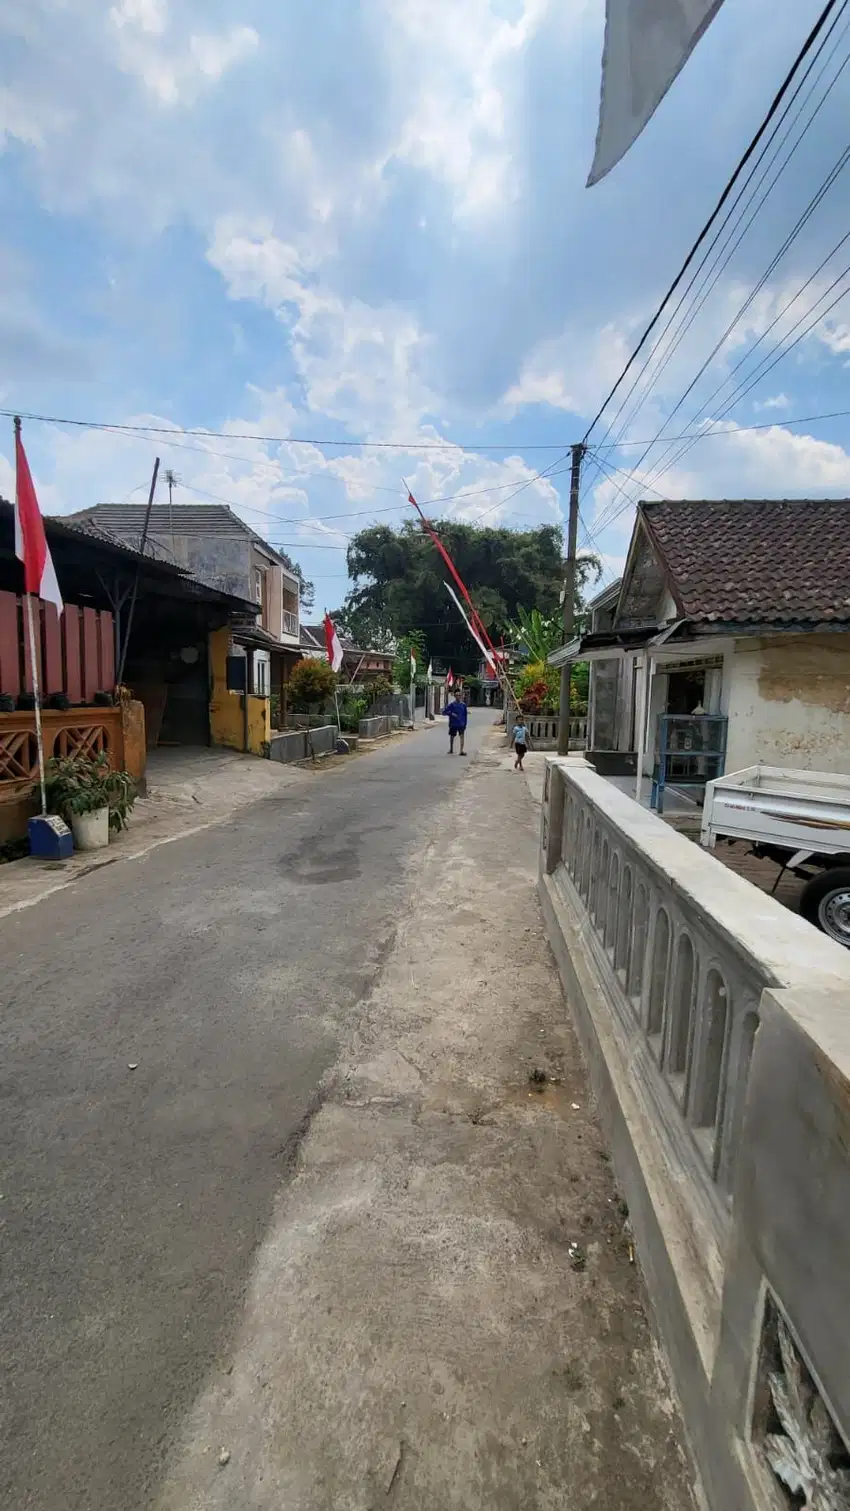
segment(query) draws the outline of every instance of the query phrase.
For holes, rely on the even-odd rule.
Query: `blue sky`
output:
[[[156,449],[182,480],[176,496],[186,502],[224,498],[262,533],[297,556],[329,608],[345,596],[345,538],[366,523],[404,518],[403,474],[421,499],[453,498],[433,511],[524,526],[565,517],[567,473],[533,481],[586,427],[820,9],[822,0],[729,0],[637,146],[603,184],[586,191],[598,100],[603,3],[591,0],[328,0],[320,9],[304,0],[181,0],[6,0],[0,13],[0,406],[43,414],[170,429],[207,427],[241,439],[131,436],[29,421],[24,432],[44,511],[61,513],[103,500],[142,499]],[[850,495],[850,425],[836,420],[702,440],[677,462],[659,443],[625,493],[653,484],[671,496]],[[850,83],[844,75],[622,440],[654,436],[844,144]],[[760,334],[771,344],[843,268],[840,252],[786,316],[783,307],[847,228],[842,179],[763,287],[668,430],[683,429]],[[743,427],[846,408],[850,322],[841,304],[723,422]],[[610,576],[624,557],[633,512],[608,474],[588,465],[581,534],[602,549]],[[11,425],[0,443],[0,492],[11,491]],[[626,472],[643,448],[604,453]],[[396,441],[396,451],[365,448],[355,442]],[[406,450],[414,441],[456,449]],[[721,414],[723,390],[703,413]]]

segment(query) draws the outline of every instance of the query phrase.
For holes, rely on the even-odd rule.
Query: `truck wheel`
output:
[[[806,884],[800,900],[800,914],[833,940],[846,947],[850,947],[850,867],[841,866],[824,871]]]

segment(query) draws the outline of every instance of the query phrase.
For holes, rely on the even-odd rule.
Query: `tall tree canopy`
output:
[[[413,628],[423,630],[430,655],[468,674],[476,669],[480,656],[443,585],[449,574],[432,541],[415,522],[407,521],[398,529],[376,524],[354,535],[347,552],[348,570],[355,583],[338,618],[358,645],[374,644],[381,633],[399,637]],[[534,606],[545,614],[557,613],[564,577],[562,532],[556,525],[520,532],[504,529],[482,529],[452,521],[440,521],[434,526],[471,592],[476,607],[493,640],[510,637],[510,622],[516,618],[520,606]]]

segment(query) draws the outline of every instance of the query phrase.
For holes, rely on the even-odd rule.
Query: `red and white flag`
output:
[[[19,430],[16,426],[16,490],[15,513],[15,553],[24,565],[25,592],[53,603],[61,615],[64,608],[51,556],[47,544],[44,526],[32,478]]]
[[[445,679],[445,686],[447,690],[451,690],[454,685],[454,676],[450,667]]]
[[[330,615],[326,612],[324,618],[324,626],[328,661],[336,674],[339,670],[343,661],[343,649],[336,630]]]

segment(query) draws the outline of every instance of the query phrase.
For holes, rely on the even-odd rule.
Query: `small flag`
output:
[[[410,655],[410,673],[411,681],[415,680],[417,672],[417,662],[415,648],[411,646]]]
[[[445,679],[445,685],[447,690],[451,690],[454,685],[454,677],[451,667],[449,669]]]
[[[339,672],[343,659],[343,650],[336,629],[330,616],[326,610],[324,618],[324,626],[328,661],[335,673]]]
[[[47,544],[44,526],[28,462],[20,435],[19,422],[16,422],[16,490],[15,513],[15,555],[23,562],[25,592],[53,603],[61,615],[64,607],[51,556]]]
[[[429,685],[432,683],[433,677],[433,671],[432,660],[429,660],[427,671],[427,681]]]

